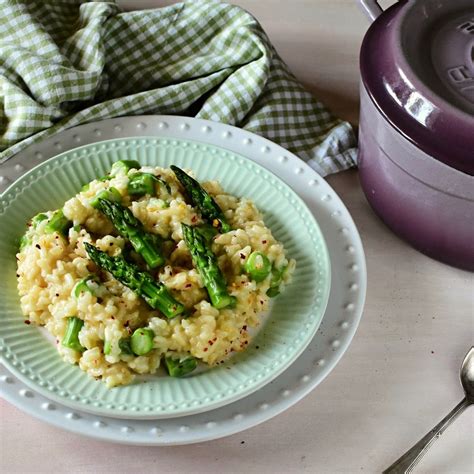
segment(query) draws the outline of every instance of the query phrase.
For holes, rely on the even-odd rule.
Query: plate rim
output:
[[[160,412],[148,411],[132,411],[128,408],[121,410],[117,408],[107,408],[103,405],[98,407],[94,405],[94,400],[89,398],[87,402],[74,400],[61,396],[57,391],[62,387],[56,387],[52,390],[29,377],[26,373],[23,373],[1,353],[0,358],[6,367],[26,385],[56,402],[91,414],[133,420],[154,420],[183,417],[216,409],[239,400],[248,396],[274,380],[290,366],[304,351],[310,344],[322,321],[328,304],[331,284],[331,264],[329,252],[323,233],[314,215],[303,200],[288,184],[269,169],[241,153],[229,150],[221,146],[209,142],[168,136],[157,137],[152,135],[146,136],[133,136],[107,139],[73,148],[54,155],[30,169],[8,187],[0,196],[4,200],[9,192],[14,192],[13,199],[8,200],[7,208],[16,197],[14,187],[23,184],[23,188],[30,177],[36,173],[38,178],[42,175],[37,171],[49,165],[53,162],[56,170],[62,168],[65,158],[70,158],[71,153],[77,153],[77,160],[81,159],[80,155],[82,151],[94,152],[93,147],[126,141],[133,146],[141,146],[152,144],[150,140],[165,140],[196,143],[202,147],[209,147],[216,148],[224,153],[228,153],[246,161],[251,167],[255,167],[271,175],[283,189],[290,193],[291,199],[296,199],[299,205],[311,220],[311,225],[317,232],[316,238],[321,246],[323,267],[317,268],[325,273],[323,280],[323,291],[320,295],[322,303],[318,305],[318,320],[311,329],[311,336],[307,337],[290,358],[286,359],[278,368],[251,385],[231,395],[225,395],[221,398],[197,407],[182,408],[179,406],[175,409]]]

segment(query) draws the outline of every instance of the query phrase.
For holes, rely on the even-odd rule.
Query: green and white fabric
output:
[[[74,0],[0,0],[0,162],[40,139],[76,125],[113,117],[143,114],[166,114],[187,115],[238,126],[268,138],[298,155],[323,175],[355,166],[356,142],[351,125],[332,116],[325,107],[301,86],[275,51],[258,22],[249,13],[238,7],[215,1],[192,0],[155,10],[124,12],[113,2]]]

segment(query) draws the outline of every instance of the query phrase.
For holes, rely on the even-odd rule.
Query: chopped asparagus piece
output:
[[[103,351],[105,355],[109,355],[111,352],[112,346],[110,342],[111,341],[104,341],[104,344]]]
[[[164,284],[154,280],[150,274],[140,271],[137,266],[124,260],[121,256],[112,257],[85,241],[84,245],[90,259],[99,267],[109,272],[115,278],[145,300],[153,309],[157,309],[168,318],[173,318],[184,312],[184,306],[173,298]]]
[[[250,254],[245,264],[245,270],[254,281],[259,282],[263,281],[270,273],[272,268],[271,263],[266,255],[261,252],[254,251]]]
[[[90,200],[90,204],[93,208],[98,209],[100,208],[100,202],[99,204],[100,199],[116,202],[121,202],[122,197],[119,191],[114,187],[110,187],[100,191],[95,197]]]
[[[210,248],[204,236],[200,232],[198,228],[182,224],[183,238],[191,254],[193,262],[200,274],[209,295],[212,305],[219,309],[235,305],[237,299],[228,293],[225,279],[217,263],[217,258]]]
[[[29,246],[32,242],[31,238],[26,234],[25,234],[20,238],[19,245],[19,250],[20,252],[24,250],[27,246]]]
[[[112,176],[116,176],[117,174],[122,173],[126,174],[128,173],[130,169],[140,169],[141,166],[139,162],[134,160],[120,160],[112,164],[110,173]]]
[[[148,173],[134,173],[129,177],[129,181],[127,187],[128,193],[132,196],[155,195],[155,182],[152,175]]]
[[[97,277],[96,276],[91,274],[81,280],[74,286],[73,290],[73,294],[75,298],[79,298],[80,295],[85,292],[88,292],[95,296],[96,296],[96,294],[93,287],[89,284],[89,282],[93,282],[98,283]]]
[[[285,266],[280,269],[273,267],[271,273],[272,271],[272,278],[271,276],[270,286],[266,293],[268,297],[275,297],[279,295],[280,291],[280,286],[285,272],[287,268],[287,266]]]
[[[175,359],[169,357],[165,357],[165,364],[168,372],[170,376],[175,377],[182,377],[192,372],[197,366],[197,360],[193,357],[189,357],[183,360]]]
[[[58,232],[66,237],[68,229],[72,226],[72,222],[67,219],[64,215],[62,209],[58,209],[60,210],[55,211],[51,218],[49,220],[45,227],[45,233],[51,233]]]
[[[173,165],[170,167],[185,190],[192,203],[199,211],[206,220],[215,227],[219,228],[220,232],[224,233],[230,231],[231,227],[227,222],[223,212],[215,201],[202,187],[197,181],[182,170],[176,166]]]
[[[118,343],[119,347],[121,350],[121,352],[127,355],[134,355],[131,348],[130,343],[130,338],[121,338]],[[110,341],[104,341],[104,352],[105,356],[110,354],[112,349],[112,345]]]
[[[84,321],[75,316],[67,318],[67,329],[62,341],[63,346],[74,350],[80,352],[82,352],[86,349],[80,344],[79,340],[78,335],[84,324]]]
[[[150,173],[138,172],[129,176],[129,182],[127,188],[129,194],[133,196],[154,195],[156,194],[155,189],[155,184],[158,183],[166,189],[169,194],[171,191],[170,186],[162,179]]]
[[[145,355],[152,350],[153,346],[154,333],[152,329],[148,328],[140,328],[136,329],[131,337],[130,343],[132,352],[138,356]]]
[[[48,219],[47,215],[43,213],[40,213],[38,214],[32,218],[31,223],[34,229],[36,229],[39,223],[43,221]]]
[[[133,352],[131,346],[131,338],[121,338],[119,341],[119,347],[124,354],[129,355],[133,355]]]

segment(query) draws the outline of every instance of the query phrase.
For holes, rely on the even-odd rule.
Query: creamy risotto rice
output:
[[[228,293],[236,298],[235,305],[219,309],[211,305],[209,295],[183,238],[182,223],[192,226],[204,225],[203,215],[193,205],[171,169],[143,167],[139,169],[121,170],[108,179],[92,181],[85,189],[64,204],[62,212],[71,225],[65,233],[47,231],[53,212],[45,212],[46,217],[29,225],[22,248],[18,254],[18,286],[22,310],[28,322],[45,327],[56,338],[58,350],[64,360],[79,367],[93,377],[103,380],[108,387],[129,384],[136,374],[155,373],[164,357],[171,357],[181,360],[191,357],[210,366],[223,362],[231,353],[245,350],[249,342],[249,329],[258,326],[261,315],[268,309],[270,297],[267,293],[275,271],[281,273],[280,292],[290,279],[294,268],[294,261],[287,258],[282,244],[275,239],[252,200],[225,193],[216,180],[201,184],[221,208],[232,230],[214,236],[210,244],[226,282]],[[111,256],[128,256],[131,261],[167,287],[172,296],[186,308],[185,314],[169,319],[146,303],[141,297],[91,261],[84,247],[86,241]],[[128,249],[127,239],[119,235],[109,219],[90,203],[98,193],[112,186],[120,193],[121,205],[129,209],[143,225],[145,231],[159,236],[165,263],[153,271],[140,261],[140,256]],[[128,191],[130,178],[139,171],[152,174],[166,182],[168,187],[160,185],[155,195],[131,196]],[[120,341],[128,340],[137,328],[152,329],[152,349],[143,356],[124,351]],[[254,279],[244,269],[250,254],[260,252],[268,258],[273,270],[259,282]],[[78,337],[81,349],[77,350],[63,345],[69,319],[73,316],[82,321]],[[77,284],[87,278],[88,291],[77,292]]]

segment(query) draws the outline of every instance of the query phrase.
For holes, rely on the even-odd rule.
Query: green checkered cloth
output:
[[[302,87],[278,55],[258,22],[248,13],[239,7],[215,1],[193,0],[154,10],[123,12],[115,2],[72,0],[0,0],[0,162],[39,140],[70,127],[107,118],[144,114],[164,114],[185,115],[234,125],[266,137],[298,155],[323,176],[355,165],[356,140],[350,124],[333,117],[324,106]]]

